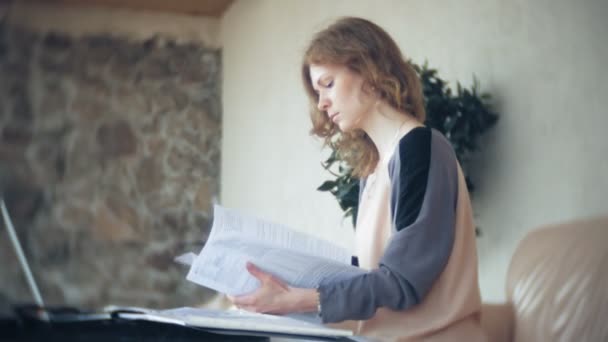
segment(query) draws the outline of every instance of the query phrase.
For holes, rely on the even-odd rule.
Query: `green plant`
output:
[[[479,92],[479,82],[474,78],[472,87],[468,89],[457,83],[455,92],[449,87],[447,83],[437,75],[437,70],[428,68],[427,62],[422,67],[413,64],[422,82],[427,116],[425,124],[440,131],[450,142],[463,169],[470,193],[475,189],[473,183],[467,174],[467,163],[471,154],[479,148],[479,137],[497,123],[498,116],[492,109],[490,103],[491,98],[489,94]],[[352,176],[352,170],[338,155],[334,144],[330,144],[331,154],[321,165],[336,178],[326,181],[316,190],[329,192],[336,198],[346,217],[351,217],[354,227],[356,219],[359,197],[359,180]]]

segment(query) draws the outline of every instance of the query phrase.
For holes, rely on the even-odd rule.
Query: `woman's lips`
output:
[[[337,117],[339,114],[339,112],[337,112],[335,113],[330,115],[330,120],[334,122],[335,122]]]

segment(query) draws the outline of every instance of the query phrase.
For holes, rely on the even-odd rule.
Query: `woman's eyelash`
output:
[[[334,82],[333,80],[329,82],[328,82],[326,86],[328,88],[333,86]]]

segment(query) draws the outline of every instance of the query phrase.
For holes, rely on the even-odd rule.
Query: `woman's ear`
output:
[[[365,94],[370,95],[375,95],[376,93],[376,88],[372,83],[368,81],[364,81],[362,85],[362,90]]]

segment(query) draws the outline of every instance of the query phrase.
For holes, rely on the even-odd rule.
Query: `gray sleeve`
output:
[[[407,191],[403,191],[405,184],[400,184],[403,163],[401,161],[407,154],[408,148],[400,143],[400,150],[391,162],[391,175],[393,195],[391,199],[393,221],[395,225],[393,234],[380,261],[379,268],[347,279],[324,279],[319,288],[323,322],[328,323],[352,319],[367,319],[373,316],[378,307],[385,307],[395,310],[405,310],[421,302],[445,267],[453,246],[456,204],[458,189],[457,161],[449,143],[443,139],[434,136],[430,141],[429,155],[428,180],[424,191],[422,203],[416,217],[405,226],[399,227],[400,210]]]

